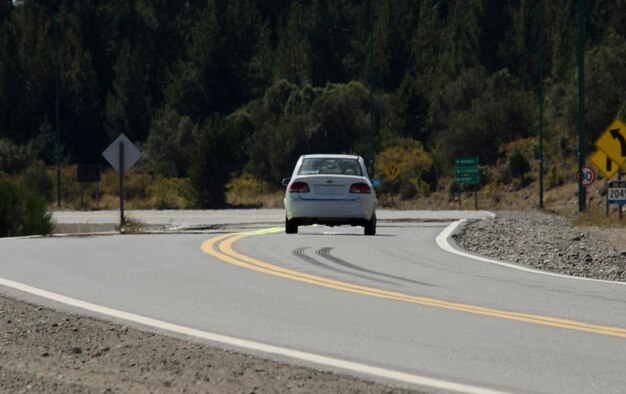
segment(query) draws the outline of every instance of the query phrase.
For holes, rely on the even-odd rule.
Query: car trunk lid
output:
[[[356,183],[363,183],[364,181],[362,177],[345,176],[331,176],[317,175],[315,176],[298,177],[298,181],[304,182],[308,184],[311,192],[305,193],[299,193],[300,198],[307,200],[354,200],[359,198],[359,193],[350,193],[350,186]]]

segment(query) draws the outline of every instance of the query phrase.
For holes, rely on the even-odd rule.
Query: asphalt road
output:
[[[623,392],[626,382],[626,286],[543,275],[509,268],[460,256],[441,249],[434,240],[450,225],[448,221],[401,221],[390,217],[380,222],[377,237],[362,236],[362,229],[345,227],[304,227],[298,235],[286,235],[278,229],[264,231],[262,226],[247,234],[159,234],[7,239],[0,240],[0,276],[6,291],[15,282],[71,298],[55,300],[90,310],[97,315],[112,314],[116,318],[217,342],[282,359],[290,359],[406,385],[471,392],[502,391],[509,392],[554,393]],[[273,222],[267,218],[252,221],[248,214],[248,223]]]

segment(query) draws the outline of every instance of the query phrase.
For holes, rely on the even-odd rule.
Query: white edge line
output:
[[[0,278],[0,285],[92,312],[175,333],[250,350],[273,354],[326,366],[406,383],[414,384],[419,386],[472,394],[503,394],[503,392],[489,389],[420,376],[324,356],[261,343],[236,338],[208,332],[155,319],[128,312],[126,312],[80,300],[37,288],[7,279]]]
[[[450,244],[449,240],[452,235],[459,225],[467,221],[467,219],[462,219],[452,223],[441,232],[436,238],[436,242],[440,248],[447,252],[471,259],[501,266],[521,271],[537,274],[574,280],[578,280],[612,284],[617,285],[626,285],[626,282],[597,279],[567,275],[529,268],[484,257],[468,253],[464,251],[455,248]]]

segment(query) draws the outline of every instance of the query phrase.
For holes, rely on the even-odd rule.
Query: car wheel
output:
[[[364,229],[364,235],[375,235],[376,233],[376,214],[374,213],[371,219],[365,224]]]
[[[285,233],[288,234],[297,234],[298,232],[298,226],[294,221],[290,221],[290,220],[286,218],[285,221]]]

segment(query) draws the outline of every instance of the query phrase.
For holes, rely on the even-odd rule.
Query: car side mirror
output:
[[[282,181],[282,185],[286,187],[286,185],[287,187],[289,183],[291,178],[283,178]]]

